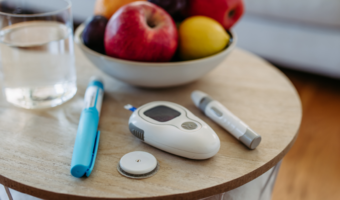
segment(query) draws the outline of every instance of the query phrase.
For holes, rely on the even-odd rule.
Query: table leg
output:
[[[273,189],[276,179],[281,163],[281,160],[279,163],[262,175],[248,183],[232,190],[219,194],[201,199],[199,200],[245,200],[243,199],[252,200],[270,200]]]
[[[260,196],[259,199],[262,199],[263,196],[268,187],[269,187],[269,190],[271,194],[274,188],[274,184],[275,184],[279,169],[281,165],[282,161],[282,159],[279,163],[272,168],[273,169],[270,174],[269,177],[266,182],[264,186],[261,190]],[[272,182],[271,184],[269,183]]]
[[[9,200],[13,200],[12,196],[8,187],[4,186],[6,192],[9,199]]]

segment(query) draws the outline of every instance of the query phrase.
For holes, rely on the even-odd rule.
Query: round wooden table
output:
[[[78,79],[78,91],[75,97],[63,105],[51,109],[34,111],[17,108],[6,103],[2,95],[0,105],[0,183],[10,188],[38,197],[48,199],[197,199],[228,191],[247,183],[264,173],[278,163],[290,149],[296,139],[302,115],[299,97],[291,82],[277,69],[263,60],[243,50],[235,49],[222,64],[196,82],[183,86],[165,89],[148,89],[136,88],[106,76],[89,62],[76,47]],[[201,161],[187,159],[169,154],[143,143],[129,132],[128,122],[131,112],[124,109],[124,105],[131,104],[137,107],[154,100],[164,100],[181,104],[210,125],[218,135],[221,141],[220,151],[213,158]],[[100,75],[104,77],[105,93],[99,127],[101,134],[96,164],[90,178],[76,178],[70,175],[71,158],[80,114],[82,110],[84,93],[89,79],[92,75]],[[194,105],[190,97],[191,92],[197,89],[206,92],[219,101],[262,136],[262,141],[256,150],[249,150],[231,135],[208,118]],[[150,178],[139,180],[129,179],[119,174],[116,168],[120,158],[125,154],[137,150],[149,152],[157,158],[160,168],[156,175]]]

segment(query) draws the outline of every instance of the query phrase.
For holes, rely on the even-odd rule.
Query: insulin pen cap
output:
[[[260,144],[261,140],[261,136],[259,135],[248,127],[246,131],[239,139],[239,140],[249,148],[252,149],[254,149]]]
[[[205,93],[197,90],[193,92],[192,91],[191,97],[195,105],[203,112],[205,112],[205,110],[206,106],[213,100]]]
[[[92,85],[97,86],[103,89],[104,89],[103,80],[101,77],[97,76],[93,76],[90,78],[89,85],[87,86],[91,86]]]

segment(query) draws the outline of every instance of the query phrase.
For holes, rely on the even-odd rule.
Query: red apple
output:
[[[201,15],[205,16],[210,17],[221,23],[224,28],[228,30],[239,20],[242,15],[244,11],[244,5],[242,0],[189,0],[189,4],[186,13],[188,16]]]
[[[121,7],[110,19],[106,28],[104,41],[105,45],[106,54],[113,57],[129,60],[151,62],[168,62],[173,56],[175,54],[178,43],[178,36],[176,26],[173,20],[166,11],[154,4],[148,2],[144,2],[134,2]]]

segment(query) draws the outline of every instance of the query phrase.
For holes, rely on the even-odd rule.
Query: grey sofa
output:
[[[233,28],[239,37],[238,46],[261,56],[281,66],[285,67],[324,75],[340,79],[340,0],[244,0],[246,7],[246,13],[239,23]]]

